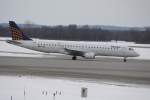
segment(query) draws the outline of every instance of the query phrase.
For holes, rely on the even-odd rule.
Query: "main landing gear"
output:
[[[126,62],[127,62],[127,58],[125,56],[123,61]]]
[[[76,60],[77,58],[78,57],[74,56],[73,55],[72,60]]]

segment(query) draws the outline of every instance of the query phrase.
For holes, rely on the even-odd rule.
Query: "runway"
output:
[[[51,75],[67,77],[83,78],[96,79],[111,79],[120,81],[124,80],[128,81],[139,80],[135,82],[142,82],[148,84],[150,84],[150,61],[146,60],[134,60],[132,59],[125,63],[122,60],[110,58],[97,58],[94,60],[87,60],[80,58],[78,60],[74,61],[70,59],[71,57],[63,55],[55,57],[40,57],[36,58],[30,57],[12,57],[0,56],[0,73],[3,74],[9,74],[14,73],[21,74],[40,75]]]

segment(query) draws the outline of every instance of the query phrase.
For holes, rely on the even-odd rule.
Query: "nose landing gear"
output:
[[[122,61],[127,62],[127,57],[124,57],[124,60]]]

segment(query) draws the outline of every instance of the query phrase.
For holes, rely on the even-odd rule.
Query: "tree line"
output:
[[[82,26],[72,25],[65,26],[61,25],[56,25],[58,26],[50,26],[32,27],[27,27],[21,28],[23,32],[27,34],[29,37],[45,39],[58,40],[66,40],[83,41],[109,41],[113,40],[120,41],[126,41],[140,43],[150,43],[150,27],[145,27],[145,29],[141,31],[142,30],[131,30],[133,29],[127,30],[110,30],[99,28],[101,27],[97,28],[92,27],[92,28],[87,25]],[[0,36],[3,36],[10,37],[11,35],[9,30],[8,27],[4,27],[0,26]]]

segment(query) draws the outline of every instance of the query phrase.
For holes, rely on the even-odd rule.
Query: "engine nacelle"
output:
[[[89,59],[95,59],[95,53],[91,52],[87,53],[85,53],[84,56],[84,58]]]

